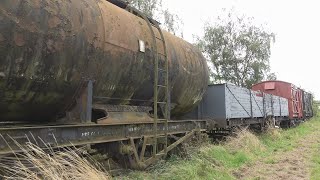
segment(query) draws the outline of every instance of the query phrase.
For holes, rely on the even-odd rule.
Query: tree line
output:
[[[254,18],[250,17],[242,16],[237,15],[232,9],[230,12],[225,11],[218,17],[214,23],[208,22],[205,24],[203,36],[196,36],[196,41],[195,45],[200,49],[210,65],[210,83],[232,83],[236,85],[249,88],[253,85],[263,80],[276,80],[276,75],[270,71],[270,67],[271,46],[275,41],[275,34],[267,30],[264,26],[254,23]],[[183,37],[182,21],[177,15],[172,13],[167,9],[163,8],[162,0],[130,0],[129,3],[133,6],[145,13],[150,17],[162,22],[162,28],[176,35]]]

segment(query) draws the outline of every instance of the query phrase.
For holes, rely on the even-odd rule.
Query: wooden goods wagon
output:
[[[252,90],[266,93],[282,97],[288,99],[289,105],[288,104],[289,112],[289,118],[292,119],[302,119],[304,118],[303,111],[303,91],[293,84],[287,82],[279,81],[264,81],[266,82],[262,82],[255,85],[253,85]]]

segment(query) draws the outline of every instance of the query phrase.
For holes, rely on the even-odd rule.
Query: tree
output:
[[[214,83],[230,82],[239,86],[250,88],[254,84],[267,79],[276,79],[275,73],[270,73],[269,61],[271,53],[271,45],[275,40],[275,35],[269,32],[262,26],[258,26],[253,23],[254,18],[248,18],[244,16],[236,16],[233,12],[229,12],[225,18],[219,17],[215,24],[206,23],[204,30],[204,36],[201,38],[197,37],[197,44],[207,59],[212,63],[211,72],[211,77]]]
[[[129,4],[134,7],[138,9],[150,17],[153,18],[159,22],[163,22],[161,25],[162,29],[166,29],[165,30],[174,34],[180,35],[181,33],[181,37],[183,37],[182,28],[183,23],[179,16],[175,14],[170,12],[168,9],[164,9],[162,4],[162,0],[129,0]]]
[[[267,73],[267,77],[266,80],[277,80],[277,77],[275,73],[269,73],[268,75]]]
[[[162,0],[130,0],[129,3],[132,6],[138,9],[144,13],[148,16],[154,18],[157,11],[158,12],[162,6]]]

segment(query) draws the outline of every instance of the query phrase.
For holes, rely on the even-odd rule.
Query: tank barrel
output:
[[[110,98],[105,103],[117,105],[151,105],[153,94],[153,77],[154,67],[152,55],[152,35],[147,23],[141,18],[105,0],[58,0],[54,1],[48,0],[0,0],[0,120],[18,120],[35,119],[41,121],[45,121],[56,117],[58,113],[73,105],[74,99],[84,83],[89,79],[94,81],[94,96]],[[169,66],[171,94],[171,101],[174,106],[172,116],[178,116],[195,107],[202,97],[208,84],[208,74],[206,61],[198,50],[187,42],[167,32],[163,32],[167,47]],[[164,49],[158,49],[158,53],[164,52]],[[161,36],[156,32],[155,36]]]

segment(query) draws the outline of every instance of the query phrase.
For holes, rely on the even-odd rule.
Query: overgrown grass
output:
[[[210,153],[216,153],[219,151],[207,151],[202,147],[201,153],[193,154],[188,160],[186,159],[176,158],[163,163],[161,167],[157,166],[152,170],[148,172],[132,172],[129,176],[118,178],[121,179],[160,179],[158,180],[165,179],[184,179],[182,180],[189,179],[234,179],[223,166],[223,164],[216,160]],[[220,152],[222,156],[227,155],[222,148]],[[205,148],[213,150],[209,146]],[[238,159],[234,161],[239,161]]]
[[[286,130],[278,130],[279,134],[275,136],[269,134],[269,133],[261,135],[260,139],[261,139],[262,143],[266,145],[268,148],[269,152],[282,151],[287,151],[291,150],[296,147],[297,147],[297,142],[299,139],[304,137],[314,130],[316,130],[315,127],[320,127],[320,121],[313,120],[302,124],[298,127]]]
[[[314,151],[312,155],[312,159],[311,166],[312,170],[311,171],[311,178],[312,180],[316,180],[319,179],[320,175],[320,144],[315,144],[314,147]],[[319,114],[318,115],[317,119],[320,119]],[[320,123],[319,121],[318,123]],[[319,140],[318,142],[320,142]]]
[[[192,153],[188,159],[174,158],[162,164],[160,168],[157,167],[147,172],[133,172],[127,177],[121,177],[121,179],[192,179],[237,179],[233,173],[240,168],[247,164],[253,163],[262,159],[265,163],[272,164],[277,163],[273,156],[275,152],[284,152],[292,150],[300,145],[297,143],[303,138],[314,131],[317,131],[320,127],[320,118],[314,118],[314,119],[304,123],[297,127],[288,130],[272,129],[268,130],[266,133],[258,135],[258,136],[247,130],[239,131],[236,138],[230,138],[224,143],[219,145],[207,144],[203,146],[197,151]],[[313,177],[320,177],[320,156],[315,155],[313,160],[316,165],[312,173]]]
[[[125,179],[187,179],[225,179],[227,180],[236,178],[232,174],[231,170],[239,168],[245,164],[253,161],[256,155],[260,151],[265,149],[256,136],[247,130],[243,130],[238,132],[238,136],[235,138],[229,138],[226,143],[218,145],[208,144],[201,147],[199,151],[192,153],[188,159],[184,159],[178,158],[172,159],[166,162],[162,166],[162,171],[157,167],[152,170],[148,172],[132,172],[129,176],[124,178]]]
[[[266,163],[271,164],[277,163],[273,156],[275,152],[283,152],[290,151],[299,146],[299,141],[311,133],[320,129],[320,118],[314,118],[313,120],[306,122],[295,128],[286,130],[274,129],[270,129],[264,134],[257,135],[246,129],[237,132],[237,136],[228,138],[226,142],[216,145],[208,143],[201,146],[198,150],[189,152],[188,158],[172,157],[167,161],[163,161],[150,170],[141,172],[139,171],[134,171],[127,176],[123,177],[118,177],[115,179],[172,179],[176,180],[193,179],[211,179],[209,180],[219,179],[228,180],[237,179],[234,173],[246,165],[262,160]],[[30,143],[25,147],[20,147],[24,152],[21,156],[34,166],[37,171],[31,170],[23,163],[17,160],[14,167],[2,166],[7,172],[5,179],[46,179],[50,180],[81,179],[96,180],[110,179],[110,176],[98,167],[92,165],[84,158],[80,156],[76,149],[65,149],[62,151],[52,151],[48,153]],[[319,145],[315,145],[314,150],[315,152],[311,161],[312,170],[311,174],[313,179],[320,177],[320,149]]]
[[[79,149],[74,148],[70,148],[64,149],[60,151],[55,151],[49,148],[50,152],[46,152],[42,149],[31,143],[29,143],[25,146],[21,146],[19,145],[23,153],[16,154],[16,159],[13,166],[4,164],[0,164],[1,168],[4,172],[4,175],[0,175],[5,179],[12,180],[40,180],[44,179],[49,180],[67,180],[71,179],[78,180],[107,180],[111,178],[106,172],[102,170],[101,166],[97,165],[93,165],[85,158],[79,155]],[[23,158],[23,161],[19,160]]]
[[[311,168],[312,166],[311,174],[311,178],[312,180],[316,180],[319,179],[320,175],[320,146],[318,143],[317,145],[315,145],[314,149],[315,149],[312,157],[312,161]]]

